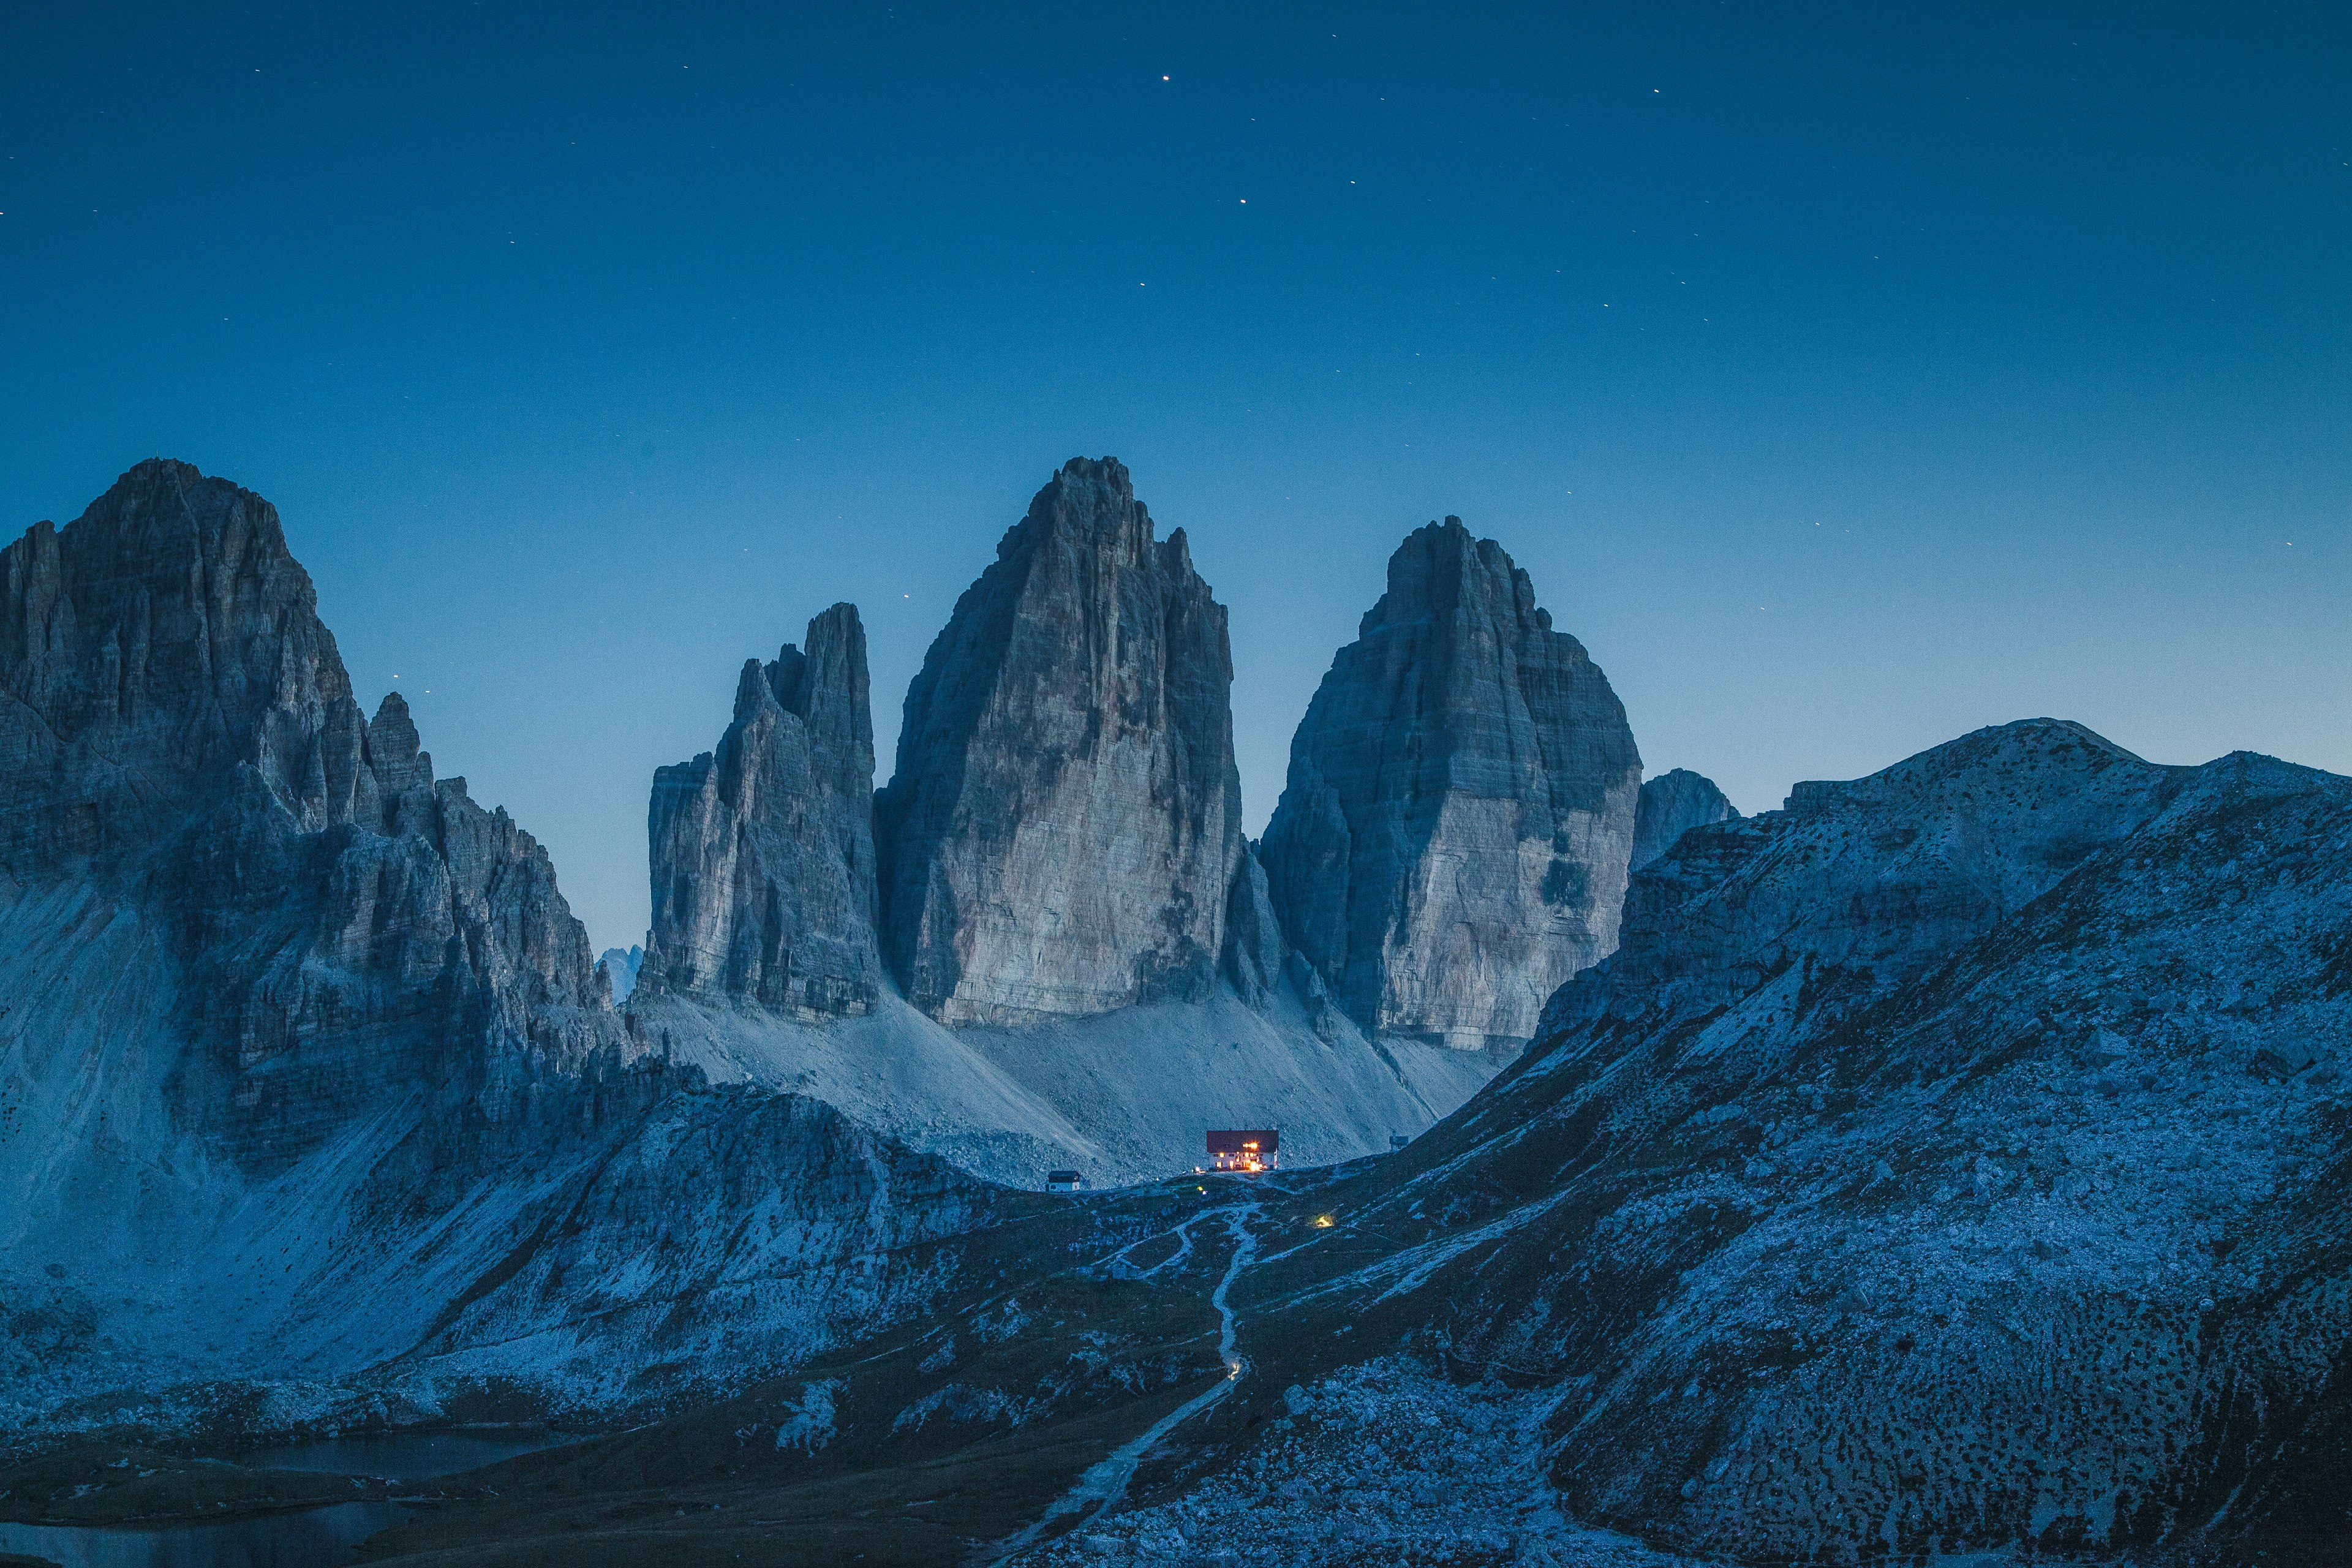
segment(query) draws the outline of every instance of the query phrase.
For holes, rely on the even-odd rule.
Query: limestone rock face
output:
[[[1390,561],[1387,592],[1361,622],[1358,641],[1339,650],[1294,739],[1288,780],[1260,849],[1285,931],[1351,1018],[1370,1034],[1441,1041],[1459,1047],[1515,1047],[1531,1037],[1545,1001],[1562,981],[1613,950],[1633,834],[1641,763],[1622,705],[1583,647],[1536,605],[1530,581],[1496,542],[1475,540],[1456,518],[1412,532]]]
[[[932,646],[908,695],[894,779],[877,802],[883,874],[884,952],[909,1000],[945,1024],[1014,1024],[1163,1000],[1202,1000],[1215,986],[1229,898],[1242,854],[1238,777],[1232,751],[1227,616],[1192,566],[1182,531],[1160,541],[1120,463],[1073,458],[1037,495]]]
[[[1690,828],[1737,818],[1739,814],[1712,780],[1689,770],[1675,769],[1643,783],[1636,813],[1631,868],[1636,871],[1658,859]]]
[[[181,1115],[245,1164],[283,1165],[387,1084],[430,1079],[494,1101],[551,1063],[575,1063],[613,1037],[583,930],[563,904],[544,851],[504,814],[474,804],[460,779],[436,782],[402,698],[388,696],[372,724],[362,717],[306,574],[289,554],[276,510],[256,494],[160,458],[136,466],[67,529],[38,523],[0,555],[0,868],[19,887],[71,881],[137,908],[169,932],[186,1000],[176,1011],[191,1048],[172,1074]]]
[[[740,676],[733,720],[715,752],[657,771],[649,812],[654,928],[637,984],[648,997],[668,992],[742,998],[795,1017],[818,1018],[865,1014],[874,1006],[882,976],[876,929],[876,862],[872,819],[874,757],[865,638],[856,607],[842,603],[809,623],[805,653],[787,643],[772,663],[748,662]]]
[[[75,867],[132,862],[208,795],[240,776],[301,830],[365,815],[377,792],[363,757],[365,725],[331,640],[315,616],[313,586],[288,553],[275,511],[258,497],[161,459],[131,469],[72,526],[37,523],[0,556],[0,797],[7,870],[19,878]]]

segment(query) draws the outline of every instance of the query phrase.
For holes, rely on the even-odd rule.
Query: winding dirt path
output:
[[[1182,1232],[1208,1218],[1223,1216],[1234,1241],[1234,1252],[1211,1299],[1221,1321],[1219,1352],[1226,1374],[1213,1386],[1174,1410],[1084,1472],[1070,1490],[1055,1500],[1037,1521],[997,1546],[984,1561],[992,1564],[1004,1563],[1034,1544],[1051,1527],[1076,1513],[1079,1523],[1116,1504],[1123,1497],[1139,1464],[1172,1429],[1225,1398],[1248,1368],[1236,1348],[1237,1315],[1228,1304],[1228,1291],[1239,1275],[1255,1258],[1258,1243],[1247,1222],[1260,1205],[1253,1202],[1200,1215],[1178,1227]],[[1183,1236],[1188,1253],[1191,1237]]]

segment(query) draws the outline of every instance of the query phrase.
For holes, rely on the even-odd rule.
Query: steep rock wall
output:
[[[1580,643],[1536,605],[1530,579],[1494,541],[1475,541],[1457,518],[1413,532],[1390,560],[1387,593],[1361,621],[1358,640],[1339,651],[1294,739],[1288,780],[1259,851],[1286,934],[1365,1031],[1474,1048],[1524,1045],[1554,988],[1614,949],[1640,783],[1640,760],[1621,704]]]
[[[748,662],[740,675],[732,721],[715,752],[657,771],[648,814],[654,928],[638,981],[648,999],[667,991],[751,1001],[788,1016],[811,1019],[862,1015],[876,1005],[882,976],[876,929],[876,862],[872,821],[874,757],[864,632],[855,607],[842,603],[809,623],[805,653],[787,643],[772,663]]]
[[[908,694],[894,778],[877,799],[886,956],[910,1002],[948,1025],[1024,1023],[1160,1001],[1203,1001],[1216,984],[1229,894],[1242,852],[1238,777],[1233,759],[1226,613],[1192,567],[1181,530],[1160,542],[1121,464],[1074,458],[1039,492],[935,641]]]

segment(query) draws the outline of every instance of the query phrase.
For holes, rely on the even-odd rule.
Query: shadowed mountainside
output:
[[[919,1309],[956,1271],[950,1239],[1000,1222],[1011,1197],[806,1100],[710,1086],[630,1042],[543,851],[511,820],[438,779],[397,694],[366,721],[273,508],[252,493],[162,459],[138,466],[70,526],[37,525],[0,557],[0,795],[8,821],[0,908],[0,1401],[16,1426],[102,1427],[134,1409],[163,1430],[450,1418],[468,1408],[622,1410],[709,1390]]]

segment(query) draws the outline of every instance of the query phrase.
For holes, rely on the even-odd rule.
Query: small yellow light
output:
[[[1313,1223],[1317,1228],[1328,1228],[1332,1226],[1335,1223],[1332,1215],[1318,1215]]]

